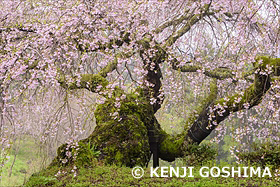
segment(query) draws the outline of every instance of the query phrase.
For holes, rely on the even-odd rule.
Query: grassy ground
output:
[[[157,186],[161,187],[176,186],[190,186],[196,187],[203,186],[207,187],[232,186],[230,187],[238,186],[257,187],[261,186],[270,187],[274,186],[276,187],[280,186],[280,182],[279,178],[271,177],[260,178],[255,176],[246,178],[242,177],[230,177],[226,178],[220,177],[215,178],[213,177],[208,177],[204,178],[200,176],[199,172],[200,166],[195,167],[193,173],[194,177],[190,177],[180,178],[172,177],[164,178],[150,177],[150,167],[144,169],[145,173],[142,178],[138,179],[133,178],[132,173],[132,169],[126,167],[108,166],[104,166],[100,164],[90,168],[78,168],[76,171],[78,176],[74,176],[75,171],[70,171],[73,169],[71,166],[62,168],[55,167],[51,167],[33,175],[30,179],[25,185],[27,187],[36,187],[55,186],[76,187],[99,186]],[[55,176],[58,172],[59,171],[62,173],[56,176]],[[209,166],[211,167],[211,163]]]
[[[28,168],[28,167],[27,163],[22,161],[23,160],[16,160],[16,161],[12,169],[12,172],[10,176],[9,177],[10,170],[11,164],[12,166],[12,161],[14,158],[14,156],[10,156],[10,159],[3,169],[2,178],[0,185],[1,186],[15,186],[22,185],[26,180],[28,176],[26,169]]]
[[[272,172],[273,177],[260,178],[255,176],[246,178],[244,177],[230,177],[226,178],[220,177],[208,177],[204,178],[200,176],[199,172],[200,166],[195,166],[193,173],[194,177],[188,177],[180,178],[172,177],[162,178],[150,177],[150,168],[152,163],[149,164],[148,168],[144,168],[145,173],[142,178],[138,179],[132,177],[132,168],[112,166],[105,166],[100,163],[94,163],[90,168],[79,167],[74,171],[72,166],[64,167],[65,168],[52,167],[42,170],[38,173],[37,172],[41,169],[43,160],[42,154],[39,154],[39,149],[34,140],[30,138],[25,138],[16,144],[21,146],[17,154],[16,160],[12,169],[11,176],[9,176],[10,170],[15,153],[15,151],[11,152],[10,160],[3,169],[2,177],[0,185],[1,187],[6,186],[23,186],[29,187],[64,186],[70,187],[105,186],[191,186],[195,187],[202,186],[208,187],[231,186],[264,187],[280,186],[280,174],[277,179]],[[183,159],[177,159],[174,163],[170,163],[161,161],[160,166],[174,166],[182,167],[186,165]],[[216,166],[220,168],[227,166],[231,167],[235,165],[228,165],[227,163],[222,163],[218,165],[214,162],[208,162],[208,163],[202,165],[210,167]],[[73,176],[75,172],[77,176]]]
[[[20,140],[18,140],[14,143],[13,148],[11,152],[9,160],[5,165],[1,174],[0,186],[2,187],[11,186],[22,186],[23,183],[27,181],[30,176],[35,172],[37,172],[47,163],[44,156],[43,155],[40,151],[39,147],[35,142],[35,140],[30,137],[25,136],[27,137],[24,137]],[[14,163],[13,165],[13,161],[15,157],[16,154],[16,158]],[[18,151],[15,149],[19,148]],[[12,170],[11,168],[12,165]]]

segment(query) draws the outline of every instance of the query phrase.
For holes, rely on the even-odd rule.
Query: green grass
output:
[[[44,159],[43,154],[38,150],[40,150],[38,145],[36,145],[35,140],[30,137],[26,136],[21,139],[22,140],[17,140],[14,144],[11,151],[10,157],[8,161],[4,166],[1,175],[0,185],[1,187],[10,186],[22,186],[23,183],[27,181],[30,176],[35,172],[38,172],[44,165]],[[16,159],[14,165],[13,164],[11,175],[9,176],[11,169],[10,169],[14,159],[15,155],[16,153]],[[19,146],[19,150],[18,152],[14,149]]]
[[[70,187],[103,186],[157,186],[162,187],[174,186],[205,187],[234,186],[241,186],[256,187],[263,186],[267,187],[280,186],[280,180],[273,177],[269,178],[269,177],[262,178],[254,177],[243,178],[233,177],[235,178],[230,177],[226,178],[220,177],[215,178],[213,177],[208,177],[204,178],[200,176],[199,172],[200,166],[196,166],[193,173],[194,177],[177,178],[175,177],[162,178],[150,177],[150,168],[144,168],[145,172],[144,176],[140,179],[134,179],[131,173],[131,168],[124,167],[110,166],[106,166],[99,164],[89,168],[78,168],[76,177],[72,171],[71,173],[72,167],[71,166],[60,168],[56,166],[50,167],[43,170],[39,173],[34,174],[25,185],[27,187],[63,186]],[[66,173],[56,176],[54,175],[59,171]],[[212,164],[207,164],[211,167]],[[221,164],[220,167],[224,167]]]
[[[74,176],[74,172],[70,171],[74,168],[71,166],[60,168],[56,166],[49,167],[38,172],[42,167],[42,154],[39,154],[39,149],[32,138],[25,137],[23,141],[17,142],[14,144],[20,146],[20,149],[10,177],[8,176],[15,152],[11,151],[10,161],[3,167],[2,179],[0,186],[20,186],[23,184],[27,187],[44,187],[51,186],[58,187],[62,186],[69,187],[105,186],[161,186],[166,187],[170,186],[209,187],[229,186],[233,187],[236,186],[259,187],[263,186],[268,187],[276,187],[280,186],[280,177],[276,178],[274,176],[270,178],[268,177],[265,178],[251,177],[246,178],[242,177],[230,177],[226,178],[220,177],[215,178],[213,177],[202,178],[199,173],[200,166],[194,166],[195,168],[193,172],[194,177],[177,178],[175,177],[162,178],[150,177],[150,168],[152,164],[150,161],[148,168],[145,168],[145,175],[140,179],[134,179],[131,173],[132,168],[112,166],[105,166],[100,163],[95,163],[90,167],[80,167],[76,169],[78,175]],[[183,159],[176,159],[176,161],[172,163],[160,161],[160,166],[176,166],[181,167],[186,166],[186,161]],[[211,162],[205,163],[202,165],[210,167],[216,166],[220,168],[226,166],[237,166],[236,164],[230,165],[224,161],[217,165],[215,161]],[[59,171],[64,174],[56,175]],[[241,167],[244,165],[238,165]]]
[[[22,161],[22,160],[17,159],[13,167],[11,176],[9,176],[10,170],[14,156],[10,156],[10,158],[7,164],[4,166],[2,175],[2,179],[0,185],[1,186],[18,186],[23,184],[27,176],[26,172],[26,168],[28,168],[28,167],[27,163]]]

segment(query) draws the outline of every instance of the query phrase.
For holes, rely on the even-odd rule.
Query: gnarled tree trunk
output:
[[[210,93],[208,97],[204,99],[201,105],[198,117],[189,119],[182,133],[178,135],[174,136],[167,134],[160,126],[154,114],[160,108],[162,100],[157,100],[156,104],[150,104],[150,98],[158,94],[160,87],[146,87],[136,89],[134,93],[129,94],[118,88],[114,90],[111,97],[104,96],[107,98],[106,103],[98,105],[95,113],[97,125],[91,136],[79,142],[81,147],[86,144],[96,145],[96,149],[100,151],[99,159],[104,161],[107,164],[114,164],[132,167],[136,165],[146,166],[149,161],[151,154],[148,131],[153,130],[159,137],[159,158],[168,161],[173,161],[177,158],[186,155],[190,146],[200,144],[217,126],[221,122],[232,113],[244,109],[246,106],[250,108],[260,103],[264,95],[269,89],[271,84],[270,75],[265,75],[262,73],[267,64],[274,66],[274,75],[279,75],[280,63],[280,59],[274,59],[266,57],[261,57],[255,61],[257,62],[261,59],[262,63],[255,66],[256,70],[254,82],[245,91],[243,95],[236,95],[226,98],[217,99],[217,91],[216,80],[217,76],[215,76],[210,86]],[[83,75],[82,82],[78,88],[74,83],[70,85],[64,84],[63,78],[59,81],[66,88],[74,89],[79,88],[86,88],[94,92],[100,84],[104,89],[108,83],[104,77],[100,75]],[[84,149],[80,149],[74,159],[67,156],[67,152],[72,149],[66,149],[67,145],[63,145],[58,150],[58,157],[54,160],[52,164],[59,164],[66,159],[71,162],[75,160],[77,164],[88,165],[89,160],[82,157],[86,154]],[[148,80],[152,82],[160,84],[159,68],[155,67],[154,72],[148,73]],[[221,106],[214,110],[212,109],[217,105]],[[119,108],[114,104],[119,101]],[[159,55],[164,56],[161,50]],[[86,83],[90,83],[90,86],[86,86]],[[240,102],[234,102],[239,98]]]

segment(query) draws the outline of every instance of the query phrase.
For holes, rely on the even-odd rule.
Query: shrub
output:
[[[217,150],[209,145],[205,144],[201,144],[203,145],[191,145],[190,149],[185,158],[186,160],[187,165],[193,166],[198,165],[202,165],[209,161],[213,160],[216,158],[217,154]]]
[[[266,142],[261,144],[257,143],[253,143],[252,146],[253,151],[251,152],[239,152],[237,155],[241,161],[248,164],[249,163],[253,163],[261,166],[264,167],[267,165],[271,165],[275,169],[280,166],[280,146],[279,141],[277,145],[277,143]]]

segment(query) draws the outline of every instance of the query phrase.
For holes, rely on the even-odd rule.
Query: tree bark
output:
[[[154,114],[161,107],[160,102],[155,105],[150,104],[150,98],[159,94],[161,75],[155,72],[160,70],[158,66],[150,70],[147,76],[147,80],[158,85],[154,87],[138,88],[134,93],[128,94],[118,88],[115,89],[111,98],[104,96],[108,99],[105,103],[98,106],[95,113],[97,125],[94,131],[90,137],[79,142],[80,147],[91,142],[101,153],[98,158],[108,164],[114,164],[132,167],[136,165],[146,166],[149,161],[151,154],[148,132],[152,130],[158,136],[159,152],[158,157],[167,161],[174,161],[176,158],[185,156],[193,145],[198,145],[225,119],[232,113],[244,109],[246,106],[250,108],[259,104],[271,85],[271,76],[264,73],[265,68],[269,65],[273,66],[273,75],[279,76],[280,63],[280,59],[274,59],[266,57],[261,57],[255,61],[263,60],[261,64],[256,65],[257,71],[254,76],[254,82],[245,90],[243,95],[237,94],[227,98],[217,99],[217,91],[216,79],[210,83],[210,94],[202,102],[197,118],[191,117],[185,127],[181,134],[174,136],[167,134],[160,126]],[[76,83],[66,84],[63,79],[59,80],[62,86],[69,89],[77,89],[85,88],[95,93],[98,86],[104,87],[109,83],[100,75],[83,75],[78,87]],[[66,144],[58,149],[58,156],[53,163],[60,163],[67,158]],[[86,154],[85,150],[81,149],[77,157],[67,160],[79,162],[79,163],[85,165],[85,159],[78,156]],[[120,98],[123,94],[127,96],[121,102],[120,108],[115,107],[116,98]],[[216,105],[220,105],[220,108],[213,110]],[[117,116],[111,115],[117,111]]]
[[[134,93],[129,94],[118,88],[113,91],[113,97],[103,96],[107,99],[105,103],[98,106],[95,113],[97,125],[94,131],[90,137],[79,142],[81,147],[85,144],[90,143],[94,144],[101,153],[99,159],[108,164],[114,164],[132,167],[136,165],[146,166],[151,155],[150,143],[148,136],[148,131],[153,131],[159,137],[158,141],[159,147],[159,158],[168,161],[174,161],[176,158],[185,156],[189,151],[191,146],[200,144],[217,126],[232,113],[244,109],[246,106],[250,108],[259,104],[271,85],[271,76],[264,73],[268,65],[273,67],[273,75],[280,76],[280,59],[275,59],[267,57],[260,57],[256,59],[254,70],[255,74],[254,83],[245,90],[243,95],[238,94],[227,98],[217,99],[217,91],[216,79],[221,79],[232,78],[234,73],[227,69],[221,68],[217,68],[213,70],[205,70],[204,74],[214,80],[210,86],[210,93],[208,97],[203,100],[197,118],[190,117],[182,133],[178,135],[174,136],[167,134],[160,126],[154,114],[160,108],[164,98],[160,98],[161,80],[162,77],[159,65],[167,59],[168,55],[164,48],[157,44],[152,47],[149,45],[153,40],[152,36],[147,34],[143,39],[136,42],[140,47],[140,56],[144,64],[144,69],[148,72],[145,79],[149,84],[144,84],[142,88],[138,88]],[[102,69],[99,74],[91,75],[82,75],[80,79],[68,84],[63,75],[59,77],[59,81],[62,87],[69,89],[87,89],[92,92],[103,92],[108,84],[106,77],[108,73],[115,70],[117,65],[117,55],[115,60]],[[63,160],[77,161],[83,164],[85,159],[79,157],[75,158],[67,158],[67,145],[63,145],[58,150],[58,156],[52,164],[58,163],[61,164]],[[172,62],[173,69],[185,72],[194,72],[203,67],[198,66],[188,66],[178,67],[179,62],[175,59]],[[120,98],[124,94],[126,99],[120,101],[120,108],[115,107],[116,98]],[[130,41],[129,34],[126,34],[123,42],[118,42],[119,46]],[[171,45],[180,33],[171,36],[167,43]],[[85,150],[81,149],[77,155],[86,155]],[[100,47],[110,48],[112,41]],[[156,52],[152,55],[148,53],[151,50]],[[219,104],[220,108],[213,110]],[[200,18],[195,15],[195,20]],[[239,99],[241,102],[234,102]]]

